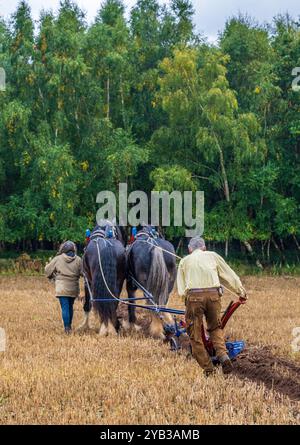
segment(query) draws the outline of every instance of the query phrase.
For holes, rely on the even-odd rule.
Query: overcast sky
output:
[[[235,15],[239,12],[246,13],[255,18],[260,22],[271,21],[273,17],[279,13],[289,12],[292,16],[296,17],[300,16],[300,4],[299,0],[206,0],[192,0],[195,11],[195,23],[197,30],[204,33],[211,40],[215,40],[219,31],[223,29],[226,19],[231,16]],[[36,21],[39,17],[39,13],[42,8],[56,10],[59,4],[59,0],[27,0],[31,7],[33,16]],[[88,21],[92,20],[103,0],[77,0],[77,2],[82,9],[86,11]],[[19,0],[0,0],[0,15],[7,18],[16,8]],[[129,11],[131,7],[135,4],[135,0],[125,0],[124,3]],[[160,3],[167,3],[169,0],[161,0]]]

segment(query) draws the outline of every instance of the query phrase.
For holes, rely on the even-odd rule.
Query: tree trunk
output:
[[[206,116],[211,126],[211,130],[214,138],[216,142],[219,153],[219,155],[221,170],[223,182],[223,187],[225,198],[228,203],[230,202],[230,193],[227,175],[225,164],[224,155],[217,135],[214,130],[213,124],[211,120],[207,114],[206,115]],[[200,104],[201,111],[205,113],[205,110],[202,104]]]
[[[261,241],[261,245],[262,259],[265,260],[265,248],[264,250],[265,245],[264,241]]]
[[[206,115],[211,125],[211,130],[216,143],[219,154],[219,158],[220,164],[223,183],[223,190],[225,197],[227,203],[230,203],[230,192],[228,180],[223,151],[221,146],[217,135],[214,130],[213,124],[210,119],[208,114]],[[229,256],[228,255],[228,238],[225,243],[225,257]],[[200,104],[200,106],[202,110],[202,112],[205,112],[202,104]]]
[[[225,257],[227,258],[228,257],[229,245],[228,239],[226,239],[225,244]]]
[[[270,261],[270,249],[271,241],[269,238],[268,242],[267,251],[267,257],[269,263]]]
[[[221,169],[223,181],[223,185],[225,198],[228,203],[230,202],[230,194],[228,181],[227,174],[226,170],[225,165],[224,159],[223,152],[219,144],[218,143],[219,153],[219,154]]]
[[[108,74],[107,81],[107,119],[111,118],[110,117],[110,79]]]
[[[122,80],[122,76],[120,76],[120,86],[121,102],[122,116],[123,122],[123,126],[126,131],[127,127],[125,112],[124,97],[123,83]]]
[[[246,241],[243,242],[243,243],[248,253],[254,258],[255,254],[252,247],[250,243]],[[262,270],[263,270],[263,266],[258,258],[255,259],[256,266]]]
[[[295,235],[292,235],[296,246],[299,251],[300,251],[300,245]]]
[[[280,249],[275,239],[272,237],[272,242],[276,250],[281,253]]]
[[[182,245],[183,240],[182,236],[180,239],[177,247],[175,252],[177,255]]]
[[[285,256],[283,252],[282,252],[275,239],[272,236],[272,242],[276,250],[279,254],[281,258],[281,265],[285,260]]]

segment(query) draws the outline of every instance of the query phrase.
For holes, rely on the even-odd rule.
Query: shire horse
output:
[[[113,297],[119,298],[126,275],[126,249],[125,251],[126,238],[120,227],[107,220],[101,222],[93,230],[91,234],[90,240],[85,250],[82,261],[85,284],[85,302],[84,307],[85,319],[79,329],[85,329],[89,328],[89,318],[92,307],[99,316],[100,324],[99,336],[116,335],[120,327],[117,315],[118,300]],[[91,296],[95,301],[91,301]]]
[[[147,305],[153,305],[166,306],[175,281],[177,272],[176,268],[175,251],[173,245],[168,241],[163,238],[162,234],[158,232],[151,226],[144,226],[137,234],[134,243],[127,249],[127,292],[129,298],[134,298],[136,290],[139,288],[138,284],[153,296],[153,300],[149,298],[149,294],[144,292],[144,295],[147,300]],[[163,326],[159,315],[153,311],[150,311],[151,317],[151,321],[149,330],[152,337],[165,339]],[[129,323],[134,326],[136,322],[135,306],[128,305],[129,317]],[[169,314],[164,314],[164,319],[170,323],[175,323]]]

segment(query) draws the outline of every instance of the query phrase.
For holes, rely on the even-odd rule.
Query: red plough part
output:
[[[233,302],[232,300],[223,314],[221,320],[221,328],[224,329],[227,323],[233,314],[238,308],[242,304],[240,300]],[[230,359],[233,359],[244,349],[245,345],[244,341],[237,341],[233,342],[227,341],[226,345]],[[215,356],[215,351],[212,342],[209,337],[205,330],[202,324],[201,333],[203,342],[207,351],[215,364],[218,361]]]

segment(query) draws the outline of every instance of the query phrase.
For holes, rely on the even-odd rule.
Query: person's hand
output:
[[[241,304],[246,304],[246,303],[248,299],[247,295],[245,293],[244,296],[240,296],[239,300]]]
[[[239,295],[239,300],[241,304],[245,304],[247,301],[248,297],[246,293],[246,290],[243,288],[241,288],[238,295]]]

